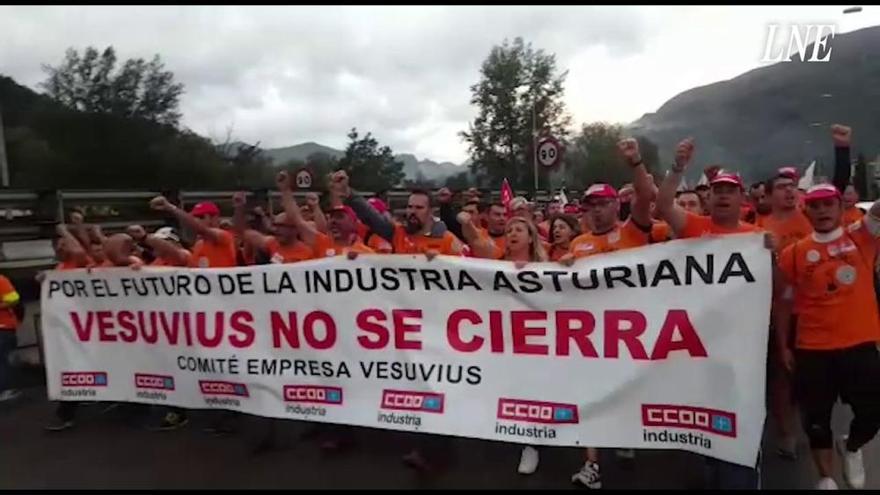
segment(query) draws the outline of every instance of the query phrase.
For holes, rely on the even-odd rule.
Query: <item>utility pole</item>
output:
[[[537,195],[539,183],[538,176],[537,143],[536,111],[536,100],[533,100],[532,111],[532,146],[531,150],[534,174],[534,190]]]
[[[7,188],[9,187],[9,175],[7,158],[5,144],[5,139],[2,116],[2,108],[0,108],[0,172],[2,183],[2,187]]]

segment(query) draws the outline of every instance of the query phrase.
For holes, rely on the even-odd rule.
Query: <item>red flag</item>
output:
[[[505,208],[509,211],[509,205],[513,198],[514,194],[511,188],[507,179],[505,178],[503,181],[501,188],[501,201]]]

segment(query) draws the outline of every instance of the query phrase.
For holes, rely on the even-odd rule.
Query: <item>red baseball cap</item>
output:
[[[742,189],[743,187],[743,183],[741,178],[738,174],[730,172],[723,172],[718,174],[710,181],[710,185],[723,184],[731,184],[736,185]]]
[[[200,216],[205,215],[218,216],[220,215],[220,211],[216,204],[207,200],[206,202],[199,202],[192,208],[191,213],[194,216]]]
[[[798,180],[799,176],[798,172],[796,168],[792,166],[780,167],[777,172],[777,176],[787,178],[794,180]]]
[[[358,219],[355,213],[352,208],[346,205],[338,205],[330,209],[330,213],[343,212],[353,221],[351,222],[357,223]]]
[[[614,198],[614,199],[618,198],[618,194],[616,190],[611,186],[607,184],[598,183],[590,186],[586,191],[583,196],[585,198]]]
[[[804,197],[805,202],[830,198],[841,198],[841,193],[833,184],[820,184],[810,187]]]
[[[564,213],[567,214],[575,214],[579,213],[579,209],[576,205],[572,204],[566,204],[563,209]]]
[[[383,214],[387,212],[388,208],[384,201],[377,197],[372,197],[367,200],[368,204],[380,213]]]

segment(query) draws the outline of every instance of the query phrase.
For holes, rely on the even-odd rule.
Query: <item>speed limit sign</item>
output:
[[[544,137],[539,143],[536,150],[538,162],[543,166],[548,168],[556,166],[561,159],[563,150],[561,145],[554,137]]]
[[[311,172],[307,169],[300,169],[295,176],[295,183],[298,188],[303,189],[307,189],[312,187],[313,179]]]

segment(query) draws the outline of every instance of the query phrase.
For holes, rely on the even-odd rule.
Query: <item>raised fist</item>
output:
[[[241,191],[234,193],[232,198],[233,204],[236,208],[244,207],[246,204],[246,193]]]
[[[846,147],[850,146],[851,140],[851,128],[840,124],[835,124],[831,126],[832,138],[835,146],[842,147]]]
[[[170,211],[174,208],[172,204],[163,196],[157,196],[150,201],[150,207],[156,210],[161,211]]]
[[[458,214],[456,218],[459,223],[463,225],[471,223],[472,219],[470,214],[466,212],[463,211],[459,213]]]
[[[289,175],[286,171],[282,171],[277,174],[276,179],[276,185],[279,190],[286,191],[291,190],[290,179]]]
[[[691,137],[683,140],[677,145],[675,159],[676,166],[682,169],[686,167],[692,158],[695,146]]]
[[[344,198],[350,196],[351,192],[349,184],[349,178],[347,174],[343,169],[330,175],[330,187],[331,191]]]
[[[73,225],[82,225],[84,222],[84,218],[83,214],[79,211],[74,210],[70,213],[69,218],[70,216],[70,223]]]
[[[627,138],[619,141],[617,144],[619,152],[628,165],[636,165],[642,161],[637,140],[633,138]]]
[[[712,180],[721,170],[721,165],[712,165],[704,168],[704,174],[708,180]]]
[[[453,194],[447,187],[443,187],[438,191],[436,196],[439,203],[443,204],[447,204],[452,200]]]
[[[309,192],[305,196],[305,204],[313,210],[317,210],[320,200],[317,194]]]

